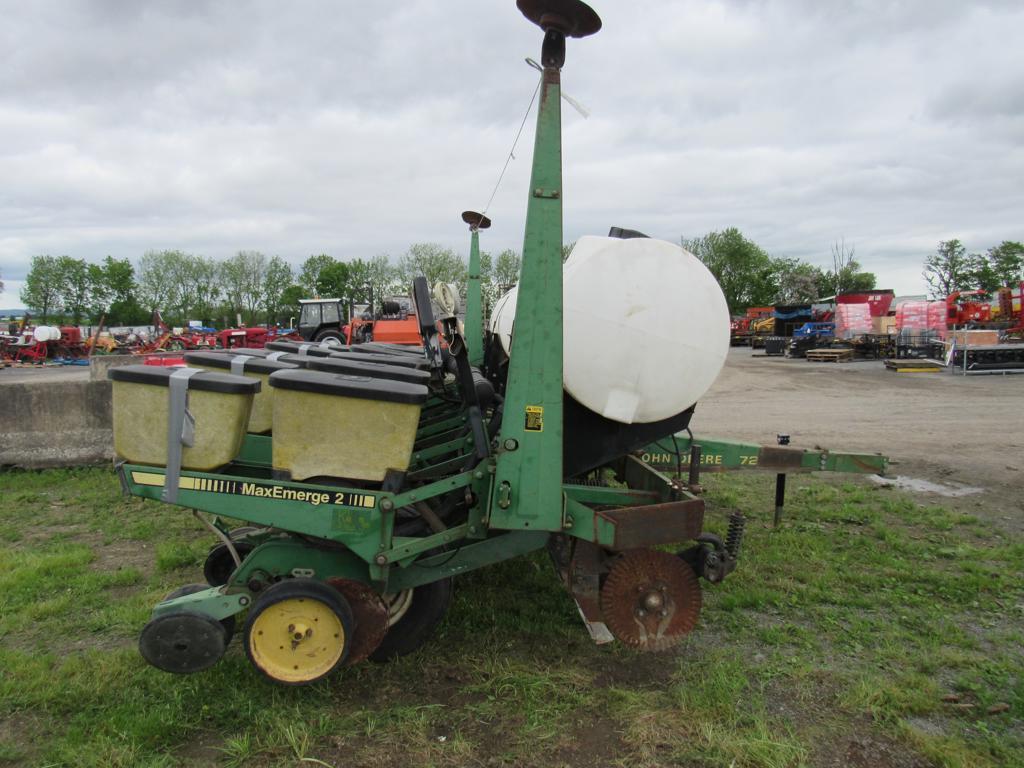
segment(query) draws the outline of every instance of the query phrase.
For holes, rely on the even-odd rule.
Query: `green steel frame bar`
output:
[[[342,543],[368,563],[385,564],[392,559],[394,510],[444,495],[461,487],[470,487],[476,499],[487,499],[491,473],[477,469],[441,479],[428,485],[398,494],[304,483],[250,478],[233,475],[182,471],[179,483],[178,505],[223,517],[237,518],[259,525]],[[121,464],[119,469],[124,487],[132,495],[159,501],[165,480],[165,468],[140,465]]]
[[[491,526],[508,529],[560,530],[562,514],[563,387],[562,242],[562,177],[560,99],[560,69],[554,65],[543,69],[522,261],[507,382],[495,487],[500,503],[491,507]]]
[[[481,272],[479,242],[479,230],[477,226],[471,226],[471,241],[468,270],[466,308],[464,324],[465,338],[470,365],[479,366],[483,359],[482,301],[481,290]]]
[[[758,470],[789,473],[794,472],[824,471],[845,473],[884,474],[888,467],[888,458],[881,454],[837,452],[821,449],[810,450],[785,446],[768,446],[729,440],[695,437],[692,441],[688,433],[681,433],[652,443],[639,452],[642,460],[661,470],[675,472],[680,466],[684,471],[689,469],[691,445],[696,442],[702,449],[700,467],[702,472],[721,472],[735,470]]]

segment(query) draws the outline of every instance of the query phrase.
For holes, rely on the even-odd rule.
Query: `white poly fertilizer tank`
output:
[[[696,257],[676,244],[653,239],[586,236],[577,241],[563,269],[564,349],[563,381],[565,390],[585,407],[610,420],[626,424],[655,422],[679,414],[695,403],[712,385],[724,364],[729,347],[729,311],[723,294],[713,275]],[[496,302],[490,325],[508,354],[517,297],[515,288]]]
[[[498,336],[506,355],[508,355],[511,347],[511,336],[516,306],[517,286],[513,288],[497,300],[492,310],[489,322],[489,330]]]
[[[50,326],[41,325],[36,327],[33,332],[33,339],[37,342],[59,341],[61,337],[61,332],[59,328]]]

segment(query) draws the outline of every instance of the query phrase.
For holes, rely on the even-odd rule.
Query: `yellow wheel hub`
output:
[[[312,597],[296,597],[278,601],[264,608],[250,625],[249,642],[252,660],[263,671],[273,679],[289,683],[310,682],[330,672],[344,653],[347,638],[340,618],[330,606]]]

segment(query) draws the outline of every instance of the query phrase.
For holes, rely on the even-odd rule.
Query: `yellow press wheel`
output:
[[[312,579],[298,578],[279,582],[261,594],[249,612],[244,631],[246,653],[253,665],[273,681],[290,685],[308,684],[325,677],[342,664],[348,655],[355,626],[351,609],[344,597],[331,587]]]

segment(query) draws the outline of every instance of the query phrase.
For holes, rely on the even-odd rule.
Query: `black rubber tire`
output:
[[[316,678],[307,681],[293,682],[274,678],[259,666],[253,656],[250,640],[251,632],[255,621],[264,610],[276,603],[284,600],[298,598],[310,598],[320,601],[333,609],[340,619],[346,638],[352,637],[356,628],[352,611],[346,599],[334,588],[322,582],[309,578],[291,578],[279,582],[260,593],[248,614],[243,631],[243,643],[247,657],[252,665],[269,680],[282,685],[297,686],[307,685],[327,677],[345,663],[351,645],[347,641],[343,652],[332,668]]]
[[[212,547],[204,563],[203,570],[204,577],[210,586],[221,586],[226,584],[235,570],[235,563],[227,547],[223,542]],[[255,549],[255,545],[246,541],[232,541],[242,562]]]
[[[314,340],[319,343],[323,343],[325,341],[336,342],[338,346],[342,346],[344,342],[342,335],[339,331],[331,330],[324,330],[317,334]]]
[[[414,652],[428,641],[444,617],[452,601],[453,590],[452,579],[448,578],[414,588],[412,603],[404,616],[390,628],[381,643],[369,657],[371,661],[382,663]]]
[[[206,584],[193,583],[185,585],[174,590],[164,597],[164,601],[206,590],[211,586],[218,586]],[[233,637],[236,627],[236,620],[234,615],[219,620],[225,631],[225,645],[228,645]]]

